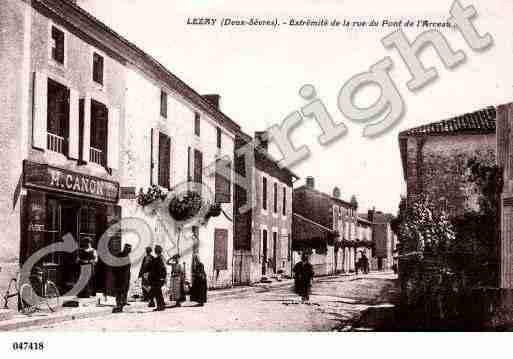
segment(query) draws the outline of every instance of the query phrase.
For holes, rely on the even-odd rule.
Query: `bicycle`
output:
[[[29,276],[28,282],[21,283],[21,276],[19,272],[15,278],[12,278],[9,283],[7,290],[3,297],[4,301],[4,309],[8,309],[8,303],[11,298],[17,297],[18,301],[18,311],[24,314],[28,315],[41,310],[41,306],[45,305],[51,312],[55,312],[59,306],[60,302],[60,295],[57,286],[52,281],[48,279],[48,270],[43,264],[43,269],[36,267],[33,274]]]

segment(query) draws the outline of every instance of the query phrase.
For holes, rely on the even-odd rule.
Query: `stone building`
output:
[[[235,207],[235,224],[236,236],[234,244],[234,284],[244,284],[251,283],[275,276],[279,273],[287,276],[291,276],[292,260],[291,238],[292,230],[292,196],[293,184],[299,177],[287,168],[281,168],[276,161],[268,152],[268,146],[264,132],[258,132],[254,135],[260,145],[254,149],[254,165],[249,167],[250,172],[245,172],[247,158],[240,156],[235,157],[236,168],[237,172],[246,177],[250,184],[251,193],[236,184]],[[242,132],[237,137],[237,150],[243,147],[254,140],[248,135]],[[251,208],[244,210],[248,204]]]
[[[71,1],[53,0],[30,1],[6,0],[0,3],[1,21],[0,43],[1,101],[0,146],[3,156],[1,161],[0,224],[4,230],[1,242],[0,263],[0,293],[4,291],[6,285],[26,259],[38,250],[51,244],[61,243],[64,234],[71,234],[77,246],[87,237],[92,239],[94,247],[107,227],[125,217],[144,214],[135,207],[135,190],[152,184],[168,189],[191,177],[211,188],[224,213],[199,229],[194,229],[196,242],[190,245],[200,256],[206,267],[210,286],[226,286],[232,284],[231,261],[233,242],[233,223],[231,219],[233,202],[231,182],[202,171],[222,155],[233,156],[235,135],[240,127],[218,110],[218,96],[201,96],[148,55]],[[45,257],[43,261],[58,264],[52,275],[62,291],[69,289],[77,278],[76,252],[58,252]],[[100,261],[95,278],[96,289],[109,291],[112,286],[109,267]],[[113,252],[119,250],[121,243],[133,239],[113,234]],[[149,226],[159,231],[158,224],[148,219]]]
[[[391,221],[394,216],[376,210],[373,208],[366,214],[360,214],[359,216],[367,221],[372,228],[372,248],[370,257],[371,261],[371,270],[382,271],[391,270],[394,262],[394,257],[397,247],[397,237],[393,232],[391,228]]]
[[[298,258],[300,252],[307,250],[312,252],[311,259],[316,275],[322,275],[355,271],[357,248],[357,203],[345,201],[340,198],[340,190],[336,187],[332,196],[315,189],[315,181],[313,177],[307,177],[306,184],[294,190],[293,201],[293,231],[292,244]]]
[[[404,177],[407,187],[407,201],[409,205],[418,195],[427,195],[438,207],[444,209],[450,216],[457,216],[463,214],[466,208],[474,208],[476,204],[466,180],[468,161],[474,159],[488,163],[495,163],[496,144],[495,127],[496,110],[493,106],[446,120],[432,123],[403,131],[399,135],[399,143]]]

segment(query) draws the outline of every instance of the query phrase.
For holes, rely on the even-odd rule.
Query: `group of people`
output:
[[[167,277],[167,269],[166,264],[171,266],[169,290],[169,300],[175,302],[175,306],[178,307],[186,300],[186,285],[185,272],[179,261],[181,256],[173,255],[169,260],[165,261],[163,255],[163,249],[160,245],[156,245],[154,250],[150,247],[146,247],[146,254],[143,259],[139,273],[139,279],[141,280],[143,295],[143,300],[147,302],[149,307],[156,307],[155,311],[163,311],[165,308],[165,302],[162,290]],[[204,267],[197,255],[193,255],[191,270],[191,284],[189,292],[191,301],[196,302],[202,307],[207,300],[207,279]]]

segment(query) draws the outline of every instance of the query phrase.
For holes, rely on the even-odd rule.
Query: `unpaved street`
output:
[[[70,321],[38,328],[43,330],[116,331],[148,330],[161,331],[192,331],[196,330],[207,331],[254,330],[277,331],[323,331],[342,330],[357,319],[364,310],[371,306],[380,306],[387,305],[396,292],[396,276],[391,274],[374,273],[364,276],[345,276],[317,278],[314,283],[310,304],[301,304],[290,286],[278,288],[259,289],[255,292],[248,292],[215,297],[203,307],[195,307],[193,303],[186,302],[182,308],[170,308],[163,312],[154,312],[149,308],[136,308],[130,305],[124,313],[108,315],[103,317]],[[33,326],[24,330],[34,330]]]

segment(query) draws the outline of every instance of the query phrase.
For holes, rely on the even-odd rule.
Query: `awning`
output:
[[[328,245],[334,245],[335,239],[339,237],[338,232],[330,229],[320,224],[302,216],[294,213],[293,216],[293,226],[292,245],[293,249],[298,250],[309,248],[315,249],[325,247]]]

